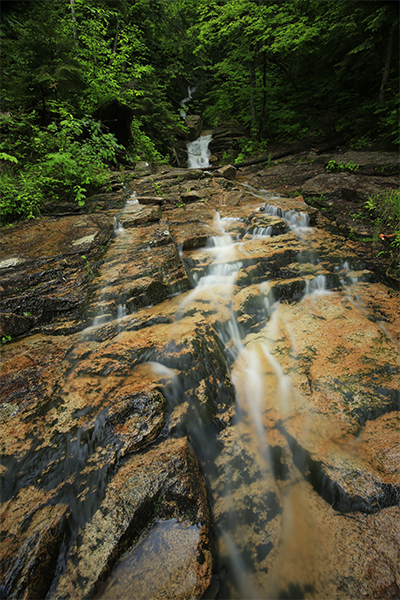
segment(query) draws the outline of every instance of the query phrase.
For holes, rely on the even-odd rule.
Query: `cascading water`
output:
[[[211,134],[207,135],[202,135],[194,141],[187,143],[188,161],[187,159],[188,168],[205,168],[210,167],[209,157],[211,153],[208,146],[212,138]],[[191,101],[196,90],[196,86],[188,85],[188,96],[180,102],[181,108],[180,114],[183,119],[185,119],[187,115],[185,108],[187,104]]]
[[[211,153],[208,146],[212,138],[211,134],[201,136],[194,141],[187,143],[188,161],[188,168],[205,168],[210,167],[209,157]]]
[[[185,119],[187,114],[185,109],[187,104],[191,101],[196,90],[196,86],[192,85],[189,85],[187,90],[188,96],[185,98],[180,102],[181,108],[180,114],[183,119]]]
[[[215,534],[216,570],[225,565],[229,569],[220,598],[317,598],[313,585],[318,583],[320,554],[328,537],[321,522],[314,524],[315,507],[325,503],[330,520],[338,520],[333,507],[347,493],[324,473],[322,461],[312,460],[312,450],[321,443],[340,464],[348,454],[362,462],[358,452],[361,435],[350,445],[340,430],[337,440],[322,425],[327,412],[335,410],[335,389],[328,407],[326,390],[313,371],[313,356],[321,350],[319,327],[321,323],[335,324],[344,311],[344,324],[351,310],[368,312],[355,290],[364,275],[343,259],[329,265],[322,254],[309,250],[314,234],[304,213],[274,208],[272,195],[253,189],[251,193],[264,204],[231,214],[229,206],[220,209],[209,228],[213,233],[204,247],[186,251],[182,242],[179,252],[193,288],[181,299],[174,298],[135,315],[129,305],[128,288],[137,277],[136,262],[147,259],[146,248],[163,248],[170,230],[164,222],[146,234],[127,223],[142,211],[134,194],[114,223],[114,238],[92,302],[105,307],[95,327],[87,328],[68,351],[64,363],[65,380],[42,408],[41,416],[62,423],[64,411],[71,410],[77,425],[52,437],[51,446],[42,438],[33,439],[32,446],[12,464],[5,461],[11,475],[2,493],[8,499],[36,480],[47,489],[57,488],[56,501],[64,502],[72,513],[53,584],[67,564],[81,561],[79,545],[85,535],[102,550],[110,540],[97,536],[93,519],[111,480],[120,468],[120,446],[116,447],[114,429],[126,418],[127,403],[116,416],[111,414],[115,404],[129,399],[138,381],[132,381],[132,361],[153,373],[168,405],[167,418],[185,405],[168,433],[167,427],[139,449],[144,456],[164,440],[164,435],[189,438],[207,481]],[[135,597],[136,581],[147,566],[147,557],[167,534],[187,542],[198,537],[199,526],[170,519],[151,523],[135,546],[121,558],[99,598],[112,596],[120,581],[127,582],[127,593],[112,597]],[[307,413],[306,401],[315,389],[322,399],[315,413]],[[159,581],[153,578],[155,592],[162,594],[171,572],[166,567]],[[128,531],[121,546],[110,548],[110,568],[132,532]],[[153,335],[154,346],[134,346],[136,333],[144,340]],[[125,505],[117,503],[117,511],[126,509],[137,493],[133,486]],[[326,365],[334,370],[342,356],[327,356]],[[317,333],[309,346],[302,339],[313,327]],[[194,348],[185,348],[184,327],[194,335],[188,338]],[[217,384],[211,394],[206,388],[215,371]],[[77,539],[78,551],[71,559],[66,554]],[[168,560],[168,553],[161,544],[157,559]],[[360,333],[357,329],[342,333],[354,341]],[[372,502],[362,516],[366,522],[375,508]],[[357,432],[362,415],[355,413],[353,428]],[[301,378],[294,383],[298,364],[303,364]],[[173,242],[170,260],[180,260]],[[162,323],[162,334],[153,332],[154,322]],[[52,589],[47,598],[65,597]],[[349,499],[344,512],[356,512]],[[356,467],[351,473],[351,482],[360,476]],[[110,279],[118,283],[111,298]],[[78,579],[90,577],[82,566]],[[90,418],[83,426],[78,419],[89,414]],[[135,242],[138,248],[136,254],[129,253]],[[112,399],[101,396],[104,387]],[[312,494],[312,486],[319,491],[317,499]],[[144,487],[153,487],[150,476]],[[135,418],[134,406],[128,416]],[[130,282],[125,275],[130,268]]]
[[[270,237],[273,231],[270,227],[254,229],[251,238],[234,240],[225,229],[229,224],[230,218],[221,218],[217,212],[214,224],[220,235],[210,239],[206,247],[183,258],[194,288],[181,305],[178,316],[182,320],[193,311],[220,312],[228,311],[229,315],[217,322],[216,331],[223,344],[236,392],[235,410],[229,427],[217,442],[213,431],[206,430],[200,415],[188,424],[191,438],[209,482],[214,513],[218,552],[218,564],[228,566],[228,574],[223,590],[223,598],[275,598],[288,582],[302,579],[301,570],[313,568],[313,552],[308,544],[302,557],[302,536],[314,537],[307,499],[297,485],[295,474],[286,473],[277,459],[276,431],[273,440],[269,439],[269,411],[273,419],[282,420],[289,418],[299,400],[290,376],[286,374],[273,352],[284,334],[290,343],[288,350],[294,365],[297,354],[296,338],[285,316],[286,308],[267,291],[255,312],[260,325],[252,334],[241,324],[235,309],[235,297],[240,293],[240,281],[244,270],[251,268],[251,244]],[[261,212],[282,218],[300,240],[312,234],[307,215],[294,211],[286,212],[267,204],[261,207]],[[329,293],[327,276],[318,274],[306,281],[303,291],[304,311],[310,310],[306,300]],[[259,572],[259,564],[266,561],[275,539],[278,520],[282,522],[281,550],[275,571],[270,574]],[[349,266],[345,263],[340,270],[342,284],[348,297],[351,293],[349,286],[357,280],[349,274]],[[318,257],[302,252],[300,269],[318,263]],[[182,399],[184,392],[180,383],[171,396]],[[267,281],[258,286],[260,295],[269,288]],[[277,524],[265,532],[262,525],[268,521]]]
[[[180,311],[181,317],[193,308],[193,303],[201,303],[205,295],[209,299],[214,298],[214,308],[217,312],[221,303],[225,304],[231,315],[226,325],[217,326],[217,332],[223,343],[232,368],[232,380],[236,390],[236,407],[230,442],[227,450],[219,451],[214,440],[201,426],[191,430],[191,434],[198,451],[202,447],[212,448],[213,461],[206,461],[205,469],[211,483],[213,498],[217,505],[226,505],[216,523],[220,564],[228,565],[228,575],[223,597],[255,598],[264,597],[262,590],[252,581],[248,574],[252,567],[245,555],[240,550],[240,542],[237,538],[237,529],[262,520],[262,512],[272,510],[276,501],[268,439],[263,422],[264,401],[266,388],[279,395],[281,405],[284,410],[291,397],[290,379],[284,375],[279,364],[271,354],[266,343],[245,344],[243,340],[247,333],[240,327],[233,307],[237,277],[245,262],[250,263],[241,239],[235,242],[225,230],[230,218],[221,218],[217,212],[214,225],[221,235],[211,238],[208,246],[201,252],[212,255],[212,260],[202,272],[200,278],[193,270],[190,277],[197,285],[185,300]],[[249,491],[252,487],[261,488],[268,482],[266,496],[261,499],[261,506],[257,508],[237,493],[235,481],[239,475],[237,468],[231,466],[231,444],[237,448],[234,453],[242,472],[247,472]],[[265,297],[263,320],[267,320],[275,311],[278,315],[279,302],[271,302]],[[265,228],[253,233],[252,240],[270,236],[272,230]],[[235,503],[246,506],[247,518],[239,518],[235,511]],[[298,223],[301,218],[290,215],[290,223]]]

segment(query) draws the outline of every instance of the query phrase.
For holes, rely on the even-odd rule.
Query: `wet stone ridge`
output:
[[[1,348],[1,526],[0,566],[3,598],[199,598],[222,565],[229,567],[221,597],[397,598],[400,585],[400,498],[399,293],[380,282],[375,273],[366,267],[343,237],[312,226],[320,222],[317,210],[301,201],[266,191],[266,183],[226,178],[220,173],[176,169],[136,178],[124,188],[124,204],[90,215],[52,217],[7,231],[0,245],[1,294],[0,319],[7,342]]]

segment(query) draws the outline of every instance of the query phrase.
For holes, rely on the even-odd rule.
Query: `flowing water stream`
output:
[[[325,389],[313,372],[312,357],[325,350],[321,326],[341,319],[344,334],[353,314],[362,316],[388,341],[386,325],[373,316],[359,294],[359,286],[370,273],[344,259],[331,261],[318,250],[324,247],[324,238],[311,227],[307,214],[275,207],[277,196],[245,184],[244,189],[254,195],[253,219],[232,215],[228,206],[214,212],[213,234],[203,248],[180,251],[192,287],[179,301],[164,352],[152,351],[142,356],[163,384],[163,391],[170,414],[185,401],[190,407],[187,417],[176,427],[175,436],[188,436],[206,478],[212,512],[216,569],[229,568],[219,598],[298,598],[332,596],[327,577],[336,512],[361,511],[363,517],[399,503],[397,488],[368,479],[366,501],[328,473],[352,461],[361,464],[363,458],[357,430],[367,418],[361,411],[354,426],[354,440],[327,419],[331,411],[344,411],[335,400],[339,392]],[[57,488],[56,498],[69,505],[74,517],[69,519],[69,539],[60,555],[58,569],[60,573],[69,548],[101,503],[113,472],[115,457],[109,443],[108,409],[89,406],[75,412],[76,429],[51,440],[51,448],[35,441],[23,460],[18,458],[3,494],[7,500],[37,477],[47,489]],[[98,598],[136,598],[136,588],[149,560],[167,560],[170,536],[177,536],[189,547],[198,534],[198,528],[171,520],[155,523],[135,547],[118,561]],[[220,384],[213,400],[219,407],[211,418],[207,405],[195,402],[189,390],[196,385],[185,372],[185,367],[173,358],[185,322],[191,323],[194,314],[216,335],[210,352],[219,353],[221,372],[227,372],[231,384]],[[81,335],[82,354],[70,350],[67,375],[90,354],[98,328],[115,322],[117,332],[123,332],[129,317],[124,293],[113,300],[111,312],[106,280],[99,293],[105,308]],[[208,135],[188,145],[190,167],[208,166]],[[73,380],[41,411],[62,410],[68,401],[74,402]],[[128,251],[130,239],[118,217],[114,223],[116,253],[120,258]],[[378,386],[380,395],[389,399],[375,415],[399,409],[399,393]],[[278,253],[272,259],[270,279],[260,272],[260,260],[268,260],[268,251]],[[279,282],[273,274],[280,256],[291,255],[283,267]],[[77,425],[84,411],[93,411],[93,420],[82,428]],[[162,581],[154,581],[154,594],[159,592],[170,575],[167,566]],[[326,469],[317,452],[325,446],[330,457]],[[311,393],[322,398],[318,410],[310,409]],[[325,369],[338,369],[339,357],[326,362]],[[124,209],[136,210],[137,200],[133,195]],[[351,330],[346,336],[356,339],[359,332]],[[103,465],[91,472],[90,463]],[[207,378],[209,366],[200,364]],[[116,277],[124,278],[123,267]],[[325,501],[330,511],[320,508]],[[101,373],[99,386],[107,374]]]
[[[259,340],[247,339],[248,331],[238,323],[233,305],[235,295],[238,291],[237,279],[249,255],[244,238],[248,237],[251,245],[251,240],[269,238],[273,228],[256,228],[235,240],[225,229],[233,222],[231,217],[222,218],[217,211],[214,224],[220,235],[211,238],[207,247],[197,253],[191,253],[190,259],[185,261],[188,273],[195,287],[182,303],[179,313],[181,318],[192,310],[196,302],[203,309],[206,297],[206,310],[218,313],[221,304],[227,306],[231,312],[229,322],[216,327],[229,363],[236,396],[235,409],[230,428],[216,443],[215,432],[205,430],[201,418],[189,424],[191,439],[202,462],[210,487],[214,507],[219,567],[227,566],[228,572],[220,598],[273,598],[279,586],[274,577],[260,578],[254,577],[260,563],[269,553],[272,543],[262,526],[279,516],[283,521],[290,521],[293,500],[290,489],[296,482],[285,483],[289,491],[282,507],[266,428],[263,423],[265,410],[273,395],[282,418],[290,411],[292,388],[290,378],[285,375],[279,363],[271,354],[267,335]],[[268,323],[268,332],[273,340],[274,332],[280,325],[280,303],[267,293],[258,304],[256,318],[259,323]],[[282,218],[299,237],[311,232],[307,215],[292,211],[288,214],[266,202],[259,211]],[[303,299],[315,293],[326,293],[324,276],[320,275],[307,281]],[[298,552],[303,541],[296,539],[297,533],[286,523],[288,539],[284,543],[298,545]],[[290,564],[294,557],[283,555],[281,569],[296,569],[295,564]],[[259,198],[272,197],[266,192],[261,194],[252,189],[253,194]],[[302,535],[307,535],[308,524],[304,524]],[[291,353],[295,354],[295,341],[293,337]],[[180,389],[171,391],[178,395],[182,393]],[[310,515],[304,514],[304,519],[309,519]]]
[[[192,85],[189,85],[187,90],[188,94],[188,96],[181,101],[180,104],[181,108],[180,112],[180,116],[184,119],[185,119],[187,114],[186,110],[186,106],[193,98],[193,94],[194,94],[196,90],[196,86]]]
[[[318,528],[313,521],[313,508],[299,471],[307,471],[305,455],[293,446],[294,462],[299,470],[282,460],[283,446],[276,442],[277,435],[292,439],[285,429],[285,422],[298,412],[301,400],[293,385],[286,359],[284,369],[275,353],[277,342],[284,337],[290,366],[298,361],[296,333],[291,328],[290,309],[275,298],[266,280],[259,284],[257,302],[246,306],[252,318],[250,329],[241,322],[234,307],[237,296],[251,264],[252,247],[255,240],[265,240],[271,237],[274,227],[255,227],[250,231],[245,226],[240,235],[231,235],[232,224],[241,220],[216,213],[214,227],[218,234],[210,239],[205,248],[184,254],[183,259],[194,288],[182,301],[178,314],[178,320],[196,311],[219,315],[222,306],[230,312],[229,319],[216,319],[215,328],[220,339],[235,389],[235,405],[229,427],[219,434],[205,427],[202,412],[195,412],[186,427],[209,484],[213,512],[219,568],[229,567],[220,598],[302,598],[313,591],[322,560],[320,556],[322,541],[318,539]],[[347,262],[331,266],[330,272],[318,273],[319,255],[307,248],[314,233],[307,215],[292,210],[287,211],[274,207],[272,194],[246,186],[256,198],[266,202],[257,208],[262,214],[276,216],[284,221],[300,242],[301,250],[298,255],[299,274],[306,273],[313,266],[315,275],[307,277],[298,299],[299,311],[312,317],[319,312],[317,300],[324,298],[325,307],[333,295],[351,303],[360,311],[365,310],[355,290],[359,278]],[[181,402],[186,390],[181,381],[165,389],[171,407]],[[305,445],[315,436],[315,427],[306,418],[306,426],[301,436]]]
[[[198,138],[192,142],[187,142],[188,162],[188,168],[204,168],[210,166],[209,157],[211,153],[208,146],[212,138],[211,134],[203,135]]]

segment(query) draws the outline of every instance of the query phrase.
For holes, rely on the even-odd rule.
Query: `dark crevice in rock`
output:
[[[287,440],[293,456],[293,462],[317,493],[337,511],[345,513],[358,511],[367,514],[374,514],[385,508],[398,505],[400,501],[400,488],[383,482],[373,481],[373,493],[363,496],[346,492],[339,483],[330,477],[330,473],[337,473],[336,468],[325,464],[321,461],[313,459],[309,452],[298,443],[296,439],[287,432],[282,424],[278,427]],[[353,476],[355,472],[343,473],[343,482],[349,477]]]
[[[351,378],[345,381],[333,377],[334,388],[343,396],[344,401],[347,405],[348,414],[355,418],[361,428],[367,421],[371,421],[376,419],[387,413],[400,410],[400,391],[392,388],[377,386],[372,383],[379,377],[376,376],[384,377],[390,380],[398,375],[398,369],[390,365],[383,365],[377,370],[372,370],[367,374],[370,382],[368,389],[363,392],[361,406],[359,400],[355,397],[358,393],[358,387],[359,383],[357,378]]]
[[[285,460],[283,448],[280,446],[269,446],[269,452],[271,461],[271,465],[274,476],[276,480],[285,481],[289,476],[290,472]]]

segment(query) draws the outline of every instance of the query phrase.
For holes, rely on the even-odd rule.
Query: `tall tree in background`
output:
[[[115,99],[128,105],[134,113],[133,127],[139,140],[141,132],[164,154],[168,153],[178,116],[178,106],[189,83],[198,85],[196,106],[211,125],[228,118],[240,121],[253,137],[265,138],[302,136],[311,131],[332,135],[338,130],[350,137],[384,134],[395,140],[398,127],[397,109],[399,80],[398,35],[397,3],[388,1],[314,0],[79,0],[44,0],[29,2],[20,0],[2,15],[2,111],[35,108],[45,124],[57,112],[68,111],[77,117],[92,113],[105,101]]]
[[[48,103],[53,100],[66,102],[77,109],[79,102],[79,97],[84,87],[84,75],[73,53],[73,40],[65,32],[64,4],[58,0],[51,2],[45,0],[36,3],[17,2],[12,11],[2,15],[1,41],[2,49],[2,98],[1,105],[3,110],[38,107],[45,116],[49,109]]]
[[[253,135],[272,137],[301,135],[311,129],[321,130],[326,134],[340,128],[353,136],[385,132],[395,136],[397,125],[394,114],[398,91],[398,56],[394,57],[391,50],[398,41],[398,15],[393,2],[356,2],[340,0],[225,0],[210,3],[204,0],[199,3],[199,23],[192,28],[198,40],[196,52],[207,65],[210,78],[204,110],[210,121],[214,123],[227,115],[240,120]]]

